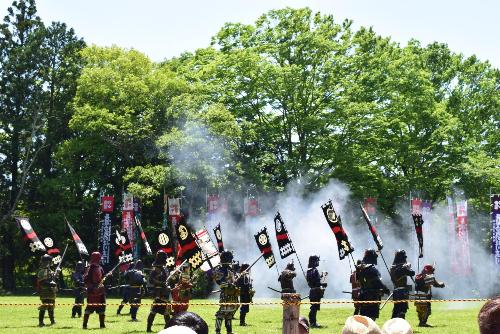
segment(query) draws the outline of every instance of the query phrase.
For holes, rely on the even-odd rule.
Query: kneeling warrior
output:
[[[52,261],[52,256],[46,254],[41,257],[41,263],[40,268],[37,274],[38,293],[42,304],[39,308],[39,325],[40,327],[44,326],[44,321],[45,311],[48,311],[48,313],[51,324],[55,324],[54,313],[56,295],[57,289],[57,285],[55,279],[57,273],[50,268]]]
[[[172,299],[174,303],[172,307],[174,315],[178,313],[187,311],[189,307],[189,302],[191,298],[191,292],[193,284],[191,283],[190,266],[187,262],[182,265],[181,271],[177,272],[170,278],[169,285],[173,286],[172,291]],[[175,304],[175,302],[180,303],[182,304]]]
[[[83,280],[84,270],[84,265],[82,261],[78,261],[75,267],[75,271],[73,272],[71,277],[73,282],[74,304],[75,304],[72,309],[72,319],[76,316],[81,317],[82,313],[82,305],[84,301],[84,297],[85,285]]]
[[[374,249],[366,249],[361,265],[359,267],[359,279],[361,287],[360,294],[360,301],[380,301],[383,294],[389,294],[390,292],[388,288],[382,283],[380,274],[376,267],[378,255],[376,253]],[[379,316],[379,303],[360,303],[360,315],[366,316],[375,321]]]
[[[434,275],[435,270],[434,266],[430,265],[425,265],[421,273],[417,275],[415,281],[416,285],[417,297],[420,301],[416,301],[415,304],[419,320],[419,327],[433,327],[426,323],[431,313],[431,303],[424,300],[430,300],[432,297],[432,287],[443,288],[445,287],[445,283],[437,281]]]
[[[240,289],[240,303],[251,303],[254,294],[254,290],[252,288],[252,280],[250,276],[249,265],[248,263],[243,263],[240,268],[240,275],[236,282],[236,286]],[[249,311],[249,305],[248,304],[244,305],[241,305],[240,310],[240,326],[245,326],[247,325],[245,321],[246,315]]]
[[[296,276],[295,268],[293,262],[290,262],[282,272],[279,277],[278,280],[280,282],[281,288],[281,293],[296,293],[295,288],[294,290],[293,280]]]
[[[215,315],[216,319],[215,330],[215,334],[221,334],[221,329],[222,321],[224,321],[226,330],[228,334],[232,334],[232,319],[238,308],[239,289],[236,286],[236,277],[232,267],[233,256],[232,252],[225,250],[220,254],[221,264],[215,269],[214,276],[215,281],[220,287],[220,303],[235,303],[235,305],[221,305]]]
[[[324,291],[328,283],[322,281],[326,278],[326,273],[320,274],[317,268],[319,265],[320,257],[315,255],[309,257],[309,260],[307,272],[307,282],[310,288],[309,298],[312,303],[310,307],[309,318],[309,323],[312,328],[317,328],[321,327],[317,322],[317,313],[320,309],[320,305],[319,303],[324,294]]]
[[[165,329],[170,317],[171,308],[169,304],[168,306],[169,300],[170,288],[167,283],[168,273],[165,267],[167,259],[167,254],[161,250],[157,252],[155,260],[153,263],[153,270],[150,274],[149,278],[149,282],[153,289],[154,299],[147,321],[147,332],[152,332],[152,324],[157,313],[163,315],[165,322]]]
[[[87,305],[85,309],[83,320],[83,329],[87,329],[88,321],[91,313],[96,312],[99,316],[100,328],[105,328],[106,290],[104,286],[104,281],[108,276],[104,276],[104,271],[100,264],[101,260],[101,254],[98,252],[93,252],[90,257],[90,265],[88,266],[84,275],[84,280],[87,290]],[[91,305],[93,304],[99,304],[97,305]]]
[[[401,250],[396,251],[393,263],[390,270],[391,279],[394,285],[393,298],[394,301],[407,300],[409,299],[409,293],[411,289],[411,285],[407,285],[407,276],[413,277],[415,275],[415,271],[411,269],[411,264],[407,262],[407,256],[405,250],[399,249]],[[392,318],[401,318],[405,319],[405,315],[408,309],[408,302],[402,302],[398,303],[394,303]]]
[[[133,269],[127,271],[126,276],[129,287],[130,303],[130,312],[132,321],[137,321],[137,313],[140,306],[141,301],[144,290],[146,286],[146,280],[143,271],[143,265],[141,260],[137,260]]]

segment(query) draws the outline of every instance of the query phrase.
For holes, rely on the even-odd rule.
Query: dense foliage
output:
[[[320,188],[333,178],[346,183],[355,197],[375,196],[388,216],[397,217],[396,203],[413,190],[433,201],[442,200],[454,187],[460,188],[477,208],[488,210],[488,189],[498,187],[500,180],[499,124],[500,120],[500,71],[486,62],[452,52],[445,44],[435,43],[425,46],[414,40],[403,46],[377,34],[370,28],[352,29],[350,21],[335,22],[331,16],[314,13],[309,9],[281,9],[264,14],[252,26],[228,22],[213,38],[211,45],[156,64],[139,52],[115,47],[89,47],[61,22],[45,26],[37,15],[34,0],[20,0],[13,3],[0,28],[0,221],[3,287],[13,289],[14,254],[23,254],[12,219],[13,214],[28,215],[39,233],[65,234],[64,216],[73,222],[90,248],[95,247],[99,193],[114,194],[119,200],[126,189],[141,198],[145,206],[143,218],[147,225],[161,221],[162,194],[185,194],[188,207],[194,212],[203,210],[205,189],[223,192],[244,192],[250,188],[261,192],[282,191],[291,183],[301,183],[306,193]]]

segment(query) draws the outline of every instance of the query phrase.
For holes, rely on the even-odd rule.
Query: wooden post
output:
[[[282,334],[299,334],[298,326],[298,322],[300,314],[300,303],[301,299],[300,294],[294,293],[282,293],[283,307],[283,317]]]

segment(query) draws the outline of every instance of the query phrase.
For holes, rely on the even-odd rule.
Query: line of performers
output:
[[[147,320],[147,332],[152,332],[152,326],[157,313],[162,315],[166,325],[171,316],[188,309],[194,277],[191,276],[190,266],[186,262],[171,271],[167,266],[167,255],[159,250],[152,265],[152,270],[147,280],[140,259],[124,273],[128,283],[126,289],[127,293],[117,311],[119,315],[126,302],[130,303],[130,315],[133,321],[137,321],[137,313],[143,296],[147,289],[152,289],[153,301]],[[220,288],[220,306],[215,315],[215,333],[220,334],[223,322],[228,334],[232,333],[232,321],[238,309],[240,310],[240,326],[246,326],[246,318],[254,292],[250,275],[250,265],[245,263],[236,268],[232,252],[226,250],[220,254],[221,264],[212,270],[212,277]],[[435,267],[427,264],[417,276],[409,264],[404,250],[397,250],[389,273],[394,286],[392,294],[394,301],[406,300],[414,296],[420,326],[428,326],[427,321],[431,313],[432,287],[444,288],[444,283],[437,281],[434,275]],[[75,303],[72,309],[72,317],[81,316],[84,295],[87,294],[87,303],[83,316],[83,328],[87,329],[90,313],[98,313],[101,328],[105,328],[106,290],[104,283],[111,276],[112,271],[105,275],[101,264],[101,253],[95,252],[90,255],[90,264],[85,268],[82,262],[78,262],[72,275],[74,285]],[[379,317],[380,303],[362,303],[362,301],[381,301],[382,296],[391,292],[382,281],[380,273],[376,267],[378,255],[374,249],[367,249],[362,260],[358,261],[350,278],[352,286],[352,299],[356,301],[354,314],[367,316],[375,320]],[[44,318],[47,311],[51,324],[55,323],[54,310],[57,288],[55,278],[58,273],[51,269],[52,259],[51,255],[43,255],[41,259],[41,267],[37,274],[38,290],[42,304],[39,309],[39,326],[44,326]],[[326,281],[327,273],[318,271],[320,256],[313,255],[309,257],[306,279],[310,289],[308,298],[312,302],[309,313],[309,322],[311,327],[321,327],[317,321],[317,313],[320,309],[320,303],[327,285]],[[281,285],[281,293],[295,293],[293,279],[297,276],[293,262],[288,264],[278,278]],[[404,318],[408,309],[408,302],[394,303],[392,318]],[[416,294],[409,294],[413,287],[408,284],[408,277],[415,282]],[[224,303],[244,303],[241,307]]]

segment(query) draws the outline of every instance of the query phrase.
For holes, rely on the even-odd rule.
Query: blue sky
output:
[[[209,0],[202,1],[186,0],[179,1],[161,0],[134,1],[130,0],[37,0],[39,14],[45,22],[62,21],[75,29],[78,35],[83,37],[87,42],[103,46],[112,44],[141,51],[157,61],[177,55],[184,51],[191,51],[208,45],[211,38],[225,22],[235,22],[252,23],[260,15],[271,9],[286,7],[301,7],[308,6],[315,11],[331,14],[339,21],[348,18],[354,21],[354,27],[365,26],[373,26],[376,32],[404,44],[411,38],[415,38],[426,44],[433,41],[446,42],[453,51],[462,53],[467,56],[475,54],[482,60],[488,60],[496,67],[500,67],[500,0],[479,0],[475,1],[455,0],[422,0],[418,1],[400,0]],[[0,0],[0,13],[3,17],[12,0]]]

